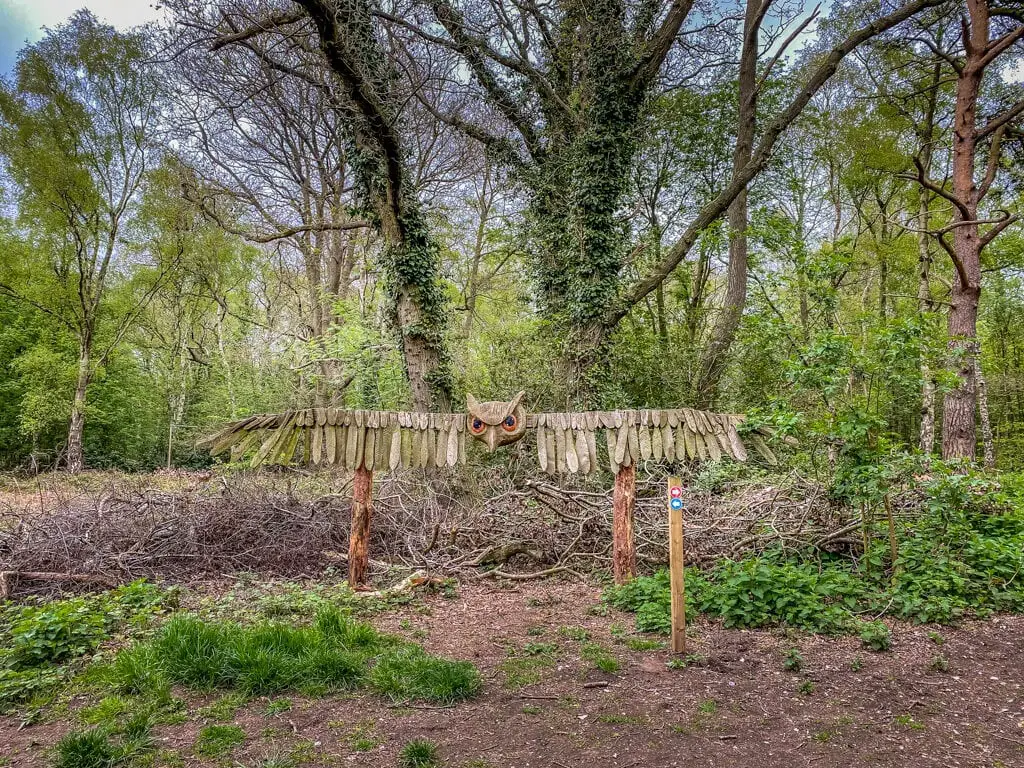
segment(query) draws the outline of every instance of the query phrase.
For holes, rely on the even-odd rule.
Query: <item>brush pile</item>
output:
[[[89,489],[0,497],[0,571],[90,575],[115,583],[145,576],[183,581],[246,571],[292,576],[315,575],[328,566],[344,566],[350,516],[348,480],[342,475],[262,471],[174,478],[113,476]],[[501,466],[428,475],[414,470],[385,477],[375,488],[371,549],[376,567],[382,563],[448,574],[525,579],[556,573],[579,575],[610,565],[612,493],[600,478],[561,484],[541,474],[521,476]],[[859,512],[833,503],[816,482],[794,475],[714,478],[692,476],[685,514],[687,561],[700,564],[779,547],[835,549],[859,545]],[[666,561],[667,533],[663,473],[654,470],[637,476],[636,532],[639,561],[648,568]],[[918,501],[910,496],[895,499],[896,514],[913,514]]]

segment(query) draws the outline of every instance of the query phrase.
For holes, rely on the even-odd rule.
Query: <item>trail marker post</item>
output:
[[[668,477],[669,546],[669,557],[671,604],[671,632],[672,652],[679,654],[686,652],[685,587],[684,564],[684,546],[682,482],[680,477]]]

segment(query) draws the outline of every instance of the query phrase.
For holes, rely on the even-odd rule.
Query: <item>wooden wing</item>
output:
[[[279,414],[257,415],[231,423],[216,433],[200,441],[200,446],[207,446],[214,455],[230,450],[236,458],[250,456],[251,465],[302,463],[317,465],[330,465],[352,470],[362,467],[371,470],[452,466],[466,461],[466,414],[349,410],[326,408],[312,408]]]
[[[199,443],[215,455],[230,450],[235,458],[250,457],[251,465],[300,463],[377,471],[402,468],[437,468],[466,463],[466,414],[379,411],[314,408],[275,414],[257,415],[231,423]],[[685,408],[666,410],[634,410],[528,414],[526,428],[535,430],[539,469],[551,474],[595,472],[600,468],[599,446],[603,446],[606,464],[614,473],[622,466],[649,461],[664,463],[712,461],[728,458],[746,462],[748,444],[770,464],[778,463],[764,438],[772,434],[765,427],[739,434],[744,417]]]
[[[778,461],[764,439],[772,433],[766,429],[756,429],[741,436],[738,429],[745,417],[737,414],[721,414],[683,408],[667,410],[636,410],[533,414],[528,417],[527,426],[536,430],[538,463],[542,471],[553,474],[597,471],[599,467],[598,444],[605,446],[607,466],[615,473],[622,466],[648,461],[667,463],[730,459],[747,461],[747,443],[768,463],[774,464]],[[604,431],[604,440],[597,439],[600,431]]]

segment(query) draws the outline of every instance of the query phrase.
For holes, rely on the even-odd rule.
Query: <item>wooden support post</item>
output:
[[[364,587],[368,584],[369,559],[369,542],[372,507],[373,472],[362,467],[355,469],[353,480],[350,540],[348,562],[348,584],[353,589]]]
[[[620,466],[615,479],[613,498],[613,574],[615,583],[622,585],[636,576],[636,556],[634,534],[634,516],[636,489],[635,467],[632,463],[628,466]]]
[[[671,632],[672,652],[681,654],[686,652],[685,584],[684,565],[684,543],[682,485],[680,477],[669,477],[668,482],[669,532],[669,558],[671,601]]]

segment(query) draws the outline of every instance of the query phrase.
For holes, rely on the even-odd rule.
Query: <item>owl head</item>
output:
[[[470,436],[488,445],[488,450],[492,452],[498,447],[518,441],[526,434],[526,413],[520,403],[525,393],[520,391],[510,402],[491,401],[480,403],[471,394],[467,394],[467,425]]]

